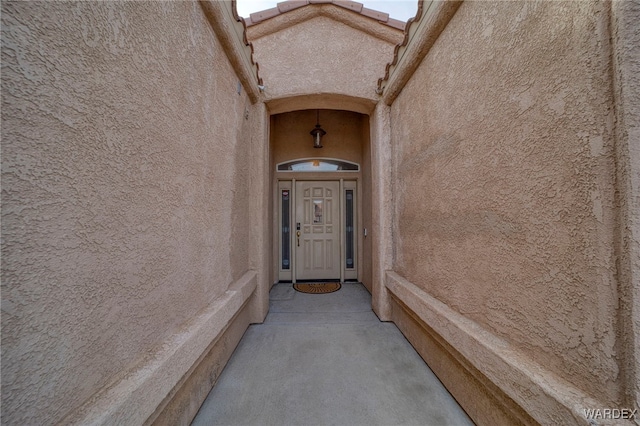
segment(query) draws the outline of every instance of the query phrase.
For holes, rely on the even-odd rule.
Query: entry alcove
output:
[[[273,192],[272,251],[273,281],[296,281],[295,260],[297,245],[296,224],[302,221],[302,215],[297,221],[295,200],[296,182],[312,182],[323,182],[310,188],[318,193],[334,187],[339,189],[335,202],[339,203],[338,219],[339,225],[340,257],[341,272],[332,278],[344,280],[359,280],[370,288],[370,268],[365,267],[371,260],[371,248],[365,235],[365,228],[370,228],[371,212],[370,189],[370,159],[369,116],[358,112],[330,109],[306,109],[271,115],[270,121],[270,150]],[[314,148],[314,141],[310,132],[319,123],[326,132],[322,139],[322,148]],[[320,205],[319,197],[308,201]],[[304,238],[305,226],[301,224],[301,238]],[[320,224],[308,229],[320,231]],[[322,202],[334,202],[325,196]],[[304,279],[314,279],[307,274]],[[286,260],[287,250],[291,258]],[[323,244],[316,239],[315,245]]]

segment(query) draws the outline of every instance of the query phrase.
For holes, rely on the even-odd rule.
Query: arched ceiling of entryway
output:
[[[368,115],[370,115],[375,107],[376,103],[374,100],[338,94],[323,93],[321,94],[312,94],[295,96],[268,100],[266,104],[271,115],[301,110],[312,109],[321,109],[350,111]]]

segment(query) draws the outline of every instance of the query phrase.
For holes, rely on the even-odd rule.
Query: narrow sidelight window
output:
[[[282,215],[281,213],[282,221],[282,266],[281,264],[283,270],[290,270],[290,190],[286,189],[287,190],[282,190],[282,196],[281,200],[282,208]]]
[[[354,240],[355,236],[354,223],[354,190],[346,190],[346,222],[345,226],[346,234],[346,269],[354,269]]]

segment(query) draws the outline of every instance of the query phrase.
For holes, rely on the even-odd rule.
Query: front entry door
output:
[[[296,241],[296,279],[300,280],[319,279],[340,279],[340,197],[338,181],[297,181],[296,186],[296,193],[295,220],[300,226],[295,235]]]

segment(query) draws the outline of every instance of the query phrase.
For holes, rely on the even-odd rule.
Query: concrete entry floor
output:
[[[193,425],[470,425],[472,422],[400,332],[394,324],[381,322],[372,311],[370,295],[361,283],[345,283],[339,291],[327,294],[305,294],[295,291],[291,284],[275,284],[270,295],[270,311],[264,323],[250,326],[194,420]]]

